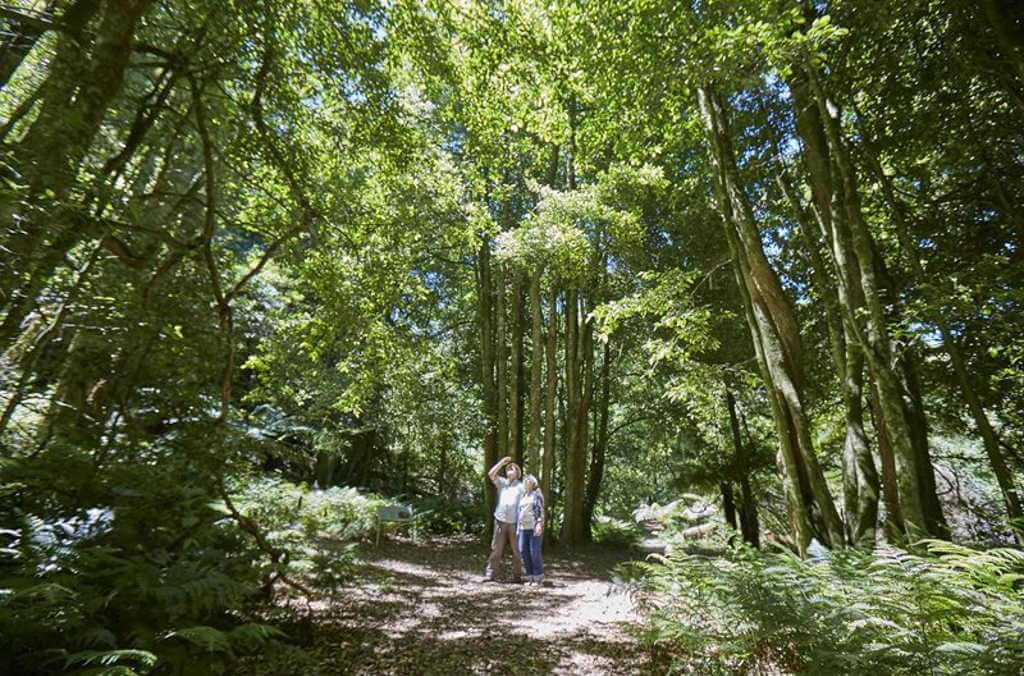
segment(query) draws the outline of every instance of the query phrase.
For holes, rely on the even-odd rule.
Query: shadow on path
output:
[[[545,674],[658,673],[662,671],[623,626],[637,618],[630,598],[611,584],[612,568],[631,557],[628,552],[595,547],[572,553],[562,550],[545,552],[546,582],[540,586],[481,581],[488,550],[472,538],[447,538],[418,543],[394,539],[366,551],[365,584],[342,590],[333,601],[315,601],[291,608],[299,617],[292,633],[301,635],[306,647],[285,664],[276,665],[269,659],[247,664],[245,673],[357,674],[477,674],[494,673]],[[511,568],[507,555],[504,568]]]

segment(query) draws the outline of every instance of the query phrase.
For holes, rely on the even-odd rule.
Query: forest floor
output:
[[[332,600],[305,600],[290,609],[295,622],[284,630],[301,635],[303,665],[284,656],[242,660],[242,674],[477,674],[500,673],[537,674],[592,674],[659,673],[665,671],[626,629],[626,624],[638,619],[632,598],[611,581],[614,567],[635,556],[626,550],[594,546],[575,552],[559,549],[544,552],[546,579],[542,585],[513,584],[496,575],[496,582],[484,582],[482,575],[488,551],[475,537],[439,538],[418,542],[396,537],[366,548],[362,566],[363,584],[342,589]],[[512,564],[506,552],[504,569],[507,577]]]

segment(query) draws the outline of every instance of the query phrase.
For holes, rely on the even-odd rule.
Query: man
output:
[[[516,535],[516,523],[518,516],[519,500],[523,493],[523,487],[519,480],[520,470],[510,457],[506,456],[497,462],[488,472],[488,477],[498,490],[498,500],[494,515],[495,520],[491,554],[488,560],[484,576],[484,582],[492,581],[495,567],[501,563],[504,546],[507,541],[512,548],[514,572],[513,582],[518,583],[522,581],[522,561]],[[498,476],[502,468],[505,468],[505,477]]]

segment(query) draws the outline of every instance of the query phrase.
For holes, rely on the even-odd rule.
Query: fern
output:
[[[288,638],[286,633],[270,625],[259,623],[247,623],[229,630],[229,640],[233,645],[250,652],[262,647],[275,640]]]
[[[193,626],[172,631],[165,635],[167,639],[177,638],[199,648],[204,652],[232,654],[231,642],[228,635],[224,632],[208,626]]]
[[[778,669],[796,672],[865,672],[904,673],[937,672],[1006,673],[1024,664],[1024,611],[1017,588],[1022,559],[1019,550],[978,551],[948,543],[928,541],[928,556],[885,546],[871,555],[851,550],[823,553],[815,560],[804,561],[790,555],[762,554],[744,547],[718,559],[677,553],[632,565],[638,579],[632,583],[648,619],[638,632],[643,639],[674,654],[681,667],[700,671]]]
[[[135,662],[142,668],[148,670],[155,666],[158,660],[156,655],[148,651],[131,649],[122,649],[120,650],[96,651],[81,651],[68,656],[65,662],[65,668],[79,665],[84,666],[98,665],[104,668],[122,667],[127,668],[122,662]]]

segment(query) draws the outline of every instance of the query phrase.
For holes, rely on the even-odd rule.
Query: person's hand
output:
[[[536,537],[541,537],[543,534],[543,524],[540,523],[536,525],[534,529],[534,533]]]
[[[511,456],[506,456],[501,459],[502,466],[509,464],[512,460]]]

